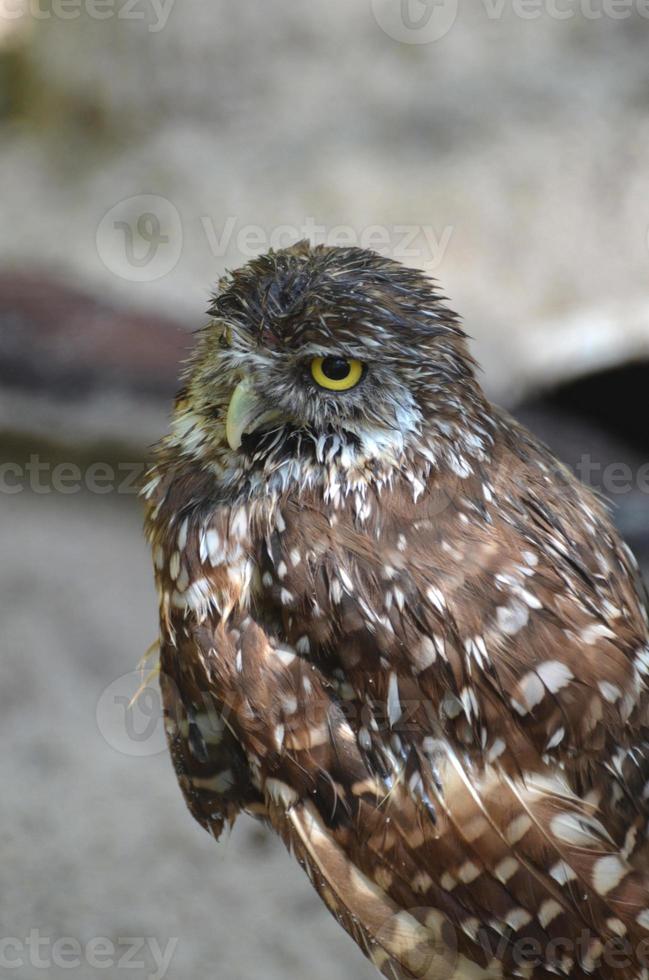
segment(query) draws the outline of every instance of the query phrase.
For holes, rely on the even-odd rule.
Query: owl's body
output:
[[[420,274],[359,250],[312,249],[302,245],[258,260],[224,284],[178,400],[173,425],[145,491],[161,606],[161,679],[171,753],[185,798],[194,816],[215,836],[243,810],[267,820],[289,845],[328,907],[383,972],[392,978],[645,977],[649,958],[649,893],[647,827],[649,817],[648,632],[644,592],[633,559],[598,502],[523,429],[488,403],[478,385],[458,322]]]

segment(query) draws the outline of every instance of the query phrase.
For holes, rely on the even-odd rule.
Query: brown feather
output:
[[[645,594],[634,562],[600,503],[528,433],[484,399],[458,323],[422,275],[362,251],[301,246],[257,260],[226,282],[191,366],[172,426],[144,492],[161,606],[162,684],[171,752],[183,793],[194,816],[216,836],[243,810],[269,822],[292,850],[330,910],[388,977],[646,977],[641,951],[649,940],[648,818],[649,754],[648,698],[649,642]],[[224,436],[228,399],[242,371],[252,379],[261,411],[269,406],[284,418],[231,451]],[[304,372],[314,349],[362,359],[367,366],[360,389],[340,398],[316,392]]]

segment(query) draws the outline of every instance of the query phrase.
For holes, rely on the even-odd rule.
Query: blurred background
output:
[[[127,704],[142,679],[136,665],[156,636],[156,605],[136,490],[150,446],[164,432],[177,374],[219,275],[261,252],[299,238],[372,247],[435,275],[474,339],[488,391],[524,419],[612,503],[613,515],[641,559],[649,567],[649,436],[646,405],[649,376],[649,1],[640,0],[312,0],[308,3],[208,0],[0,0],[0,636],[0,728],[4,743],[0,852],[0,972],[23,979],[51,977],[252,980],[375,976],[278,843],[250,821],[242,821],[218,847],[186,813],[163,743],[154,683],[130,713]]]

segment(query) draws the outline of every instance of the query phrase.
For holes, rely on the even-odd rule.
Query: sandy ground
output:
[[[304,977],[320,980],[336,975],[361,980],[376,975],[318,901],[306,878],[278,842],[251,820],[241,820],[229,840],[218,845],[192,820],[183,803],[157,727],[149,740],[131,742],[124,730],[124,708],[113,699],[133,689],[133,676],[115,687],[114,682],[132,670],[156,633],[156,611],[147,551],[141,536],[138,504],[115,497],[37,496],[25,492],[2,502],[9,517],[0,526],[0,619],[3,634],[0,668],[0,726],[4,748],[2,769],[0,879],[2,935],[21,944],[2,948],[6,966],[21,959],[23,965],[0,973],[24,980],[51,978],[160,978],[160,950],[173,952],[167,980],[269,980]],[[94,965],[86,944],[101,936],[114,943],[114,954],[94,952],[97,962],[115,962],[106,968]],[[123,937],[142,937],[147,945],[132,958],[143,965],[125,972],[129,946]],[[55,964],[76,959],[75,947],[56,948],[53,941],[68,938],[82,944],[81,963],[76,969]],[[39,951],[24,944],[34,929],[44,942]],[[37,966],[36,952],[49,968]],[[144,732],[141,717],[133,722]]]

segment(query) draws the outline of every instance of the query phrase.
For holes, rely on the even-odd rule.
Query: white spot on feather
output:
[[[433,880],[428,873],[422,871],[417,873],[413,879],[412,884],[413,890],[418,893],[426,893],[433,884]]]
[[[536,672],[530,670],[521,680],[519,684],[520,690],[528,710],[531,710],[543,701],[546,693],[546,688],[543,682]]]
[[[618,918],[608,918],[606,924],[610,931],[616,935],[622,937],[626,936],[627,930],[626,925]]]
[[[600,940],[592,940],[589,945],[585,954],[581,960],[581,964],[584,970],[588,974],[593,973],[604,951],[604,947]]]
[[[457,881],[449,872],[445,872],[440,879],[440,885],[444,891],[451,892],[457,885]]]
[[[469,884],[476,880],[481,875],[481,869],[473,862],[467,860],[458,870],[458,878],[465,884]]]
[[[597,643],[598,639],[615,639],[616,634],[605,625],[598,623],[589,626],[581,631],[581,641],[588,645],[593,645]]]
[[[197,788],[209,791],[218,794],[224,793],[234,785],[234,778],[232,770],[228,769],[220,772],[214,776],[205,778],[195,777],[192,780],[192,785]]]
[[[488,751],[487,756],[487,761],[491,763],[498,759],[504,752],[506,748],[506,744],[503,739],[497,738]]]
[[[247,512],[245,507],[240,507],[231,515],[230,522],[230,528],[231,534],[234,538],[241,539],[247,538],[248,532],[248,519]]]
[[[172,580],[176,580],[180,571],[180,555],[178,551],[174,551],[171,556],[169,563],[169,573]]]
[[[622,697],[622,693],[619,687],[616,685],[606,681],[600,681],[598,684],[599,690],[606,701],[613,704]]]
[[[460,698],[467,721],[471,721],[473,717],[477,718],[479,715],[479,705],[474,690],[469,687],[464,687],[460,693]]]
[[[205,533],[205,545],[211,566],[215,567],[224,562],[224,555],[222,549],[221,539],[217,531],[211,528]]]
[[[387,702],[388,720],[392,728],[399,720],[402,714],[402,710],[400,701],[397,675],[391,672],[389,680]]]
[[[608,855],[601,858],[594,864],[593,871],[593,884],[595,889],[599,895],[606,895],[620,884],[628,872],[628,868],[622,860],[616,855]]]
[[[597,839],[595,831],[596,828],[591,828],[585,820],[572,813],[566,812],[555,815],[552,820],[550,825],[553,835],[559,840],[567,844],[582,848],[591,848]]]
[[[447,455],[450,468],[459,478],[464,479],[472,475],[473,473],[473,469],[463,457],[449,451]]]
[[[560,885],[564,886],[572,881],[576,880],[577,876],[573,869],[564,861],[560,860],[550,869],[549,874]]]
[[[412,652],[413,663],[417,671],[420,672],[428,668],[435,662],[437,655],[435,644],[429,637],[424,636]]]
[[[532,917],[527,910],[521,908],[517,908],[510,911],[505,917],[505,921],[507,924],[513,931],[517,932],[531,921]]]
[[[510,856],[505,858],[495,867],[494,872],[495,877],[504,884],[512,878],[516,874],[520,867],[519,862],[514,858]]]
[[[444,613],[446,608],[446,603],[445,598],[440,589],[434,586],[429,586],[427,590],[426,594],[430,602],[437,608],[440,613]]]
[[[358,732],[358,742],[361,748],[365,751],[370,751],[372,747],[372,740],[369,732],[366,727],[361,727]]]
[[[523,814],[513,819],[508,826],[506,832],[506,838],[510,844],[516,844],[525,836],[532,826],[532,819],[526,814]]]
[[[543,603],[532,593],[528,590],[521,588],[516,592],[531,609],[543,609]]]
[[[557,660],[543,662],[537,669],[537,673],[543,682],[546,688],[552,693],[556,693],[569,684],[575,678],[571,670],[564,664]]]
[[[189,519],[187,517],[181,524],[178,532],[177,543],[178,550],[183,552],[187,544],[188,536]]]
[[[649,646],[642,648],[637,652],[634,660],[634,664],[639,673],[644,674],[649,674]]]
[[[265,787],[268,794],[273,802],[288,809],[298,801],[299,797],[295,791],[284,782],[274,778],[269,778],[266,782]]]
[[[296,657],[295,653],[290,648],[280,647],[275,648],[275,654],[284,666],[290,666],[295,661]]]
[[[565,736],[565,727],[559,727],[554,733],[549,740],[546,746],[546,750],[550,750],[557,747],[561,742]]]
[[[291,715],[296,713],[298,709],[298,702],[295,696],[289,694],[285,696],[282,700],[282,706],[284,711],[286,715]]]
[[[527,624],[529,620],[529,608],[522,603],[515,600],[508,606],[502,606],[497,608],[497,619],[500,630],[507,635],[515,635],[523,629]]]
[[[545,929],[556,917],[562,913],[562,908],[556,900],[552,899],[547,899],[541,904],[537,917],[541,926]]]

